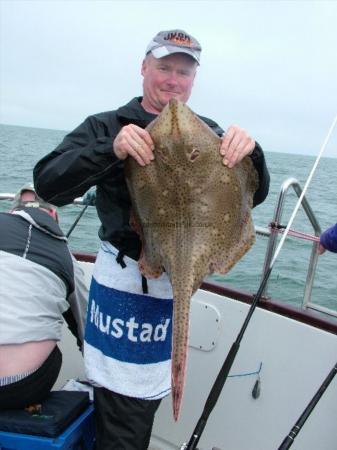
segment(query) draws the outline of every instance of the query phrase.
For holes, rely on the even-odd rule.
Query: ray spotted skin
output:
[[[249,250],[255,239],[254,229],[251,217],[251,210],[253,203],[253,195],[258,185],[258,176],[250,158],[245,158],[233,168],[224,166],[220,152],[221,139],[184,104],[172,98],[161,113],[147,128],[154,144],[155,159],[149,165],[141,166],[132,158],[126,159],[126,177],[133,205],[136,227],[141,236],[143,248],[139,264],[141,272],[147,277],[158,277],[165,269],[172,284],[174,301],[173,316],[172,377],[172,391],[174,419],[178,418],[181,406],[186,369],[189,322],[190,301],[193,294],[199,287],[207,274],[215,272],[224,274]]]

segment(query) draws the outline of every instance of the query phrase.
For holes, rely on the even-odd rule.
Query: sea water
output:
[[[26,182],[32,180],[32,171],[36,162],[59,144],[66,133],[62,131],[4,125],[0,125],[0,192],[14,193]],[[293,304],[301,304],[305,285],[310,256],[312,249],[312,242],[289,237],[286,241],[273,268],[268,287],[268,294],[277,299]],[[282,183],[290,177],[296,178],[303,189],[316,157],[298,154],[278,153],[265,150],[266,159],[271,177],[270,192],[265,202],[253,210],[253,219],[256,226],[267,227],[273,219],[274,211]],[[337,222],[337,206],[336,202],[337,190],[337,158],[329,158],[323,157],[320,162],[307,192],[306,197],[322,230]],[[256,292],[260,284],[268,238],[258,236],[255,245],[236,265],[229,273],[223,276],[214,275],[210,278],[218,283],[225,282],[235,287],[252,292]],[[337,309],[337,254],[327,252],[319,258],[313,289],[313,301],[329,308]],[[99,224],[95,208],[89,206],[69,238],[70,249],[96,253],[99,243],[97,235]],[[60,226],[66,234],[83,207],[71,205],[59,208]],[[301,207],[291,229],[307,233],[313,234],[313,228]],[[290,189],[286,199],[281,222],[285,226],[298,199],[294,191]],[[1,201],[0,211],[6,211],[10,206],[10,201]]]

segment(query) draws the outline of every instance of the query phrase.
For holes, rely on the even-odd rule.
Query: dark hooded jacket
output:
[[[131,124],[144,128],[157,116],[146,112],[141,105],[142,97],[132,99],[128,104],[114,111],[104,112],[90,116],[72,132],[68,134],[57,148],[38,162],[34,169],[34,182],[38,195],[45,200],[58,206],[69,204],[77,197],[82,196],[91,186],[96,186],[96,206],[101,225],[99,232],[100,239],[108,241],[126,255],[138,260],[140,249],[140,241],[138,236],[129,225],[131,202],[124,175],[124,161],[119,160],[113,152],[113,141],[123,126]],[[269,186],[269,174],[267,169],[263,152],[257,143],[251,158],[259,176],[259,187],[254,196],[254,206],[262,202],[267,197]],[[221,137],[224,131],[213,121],[207,118],[198,116]]]

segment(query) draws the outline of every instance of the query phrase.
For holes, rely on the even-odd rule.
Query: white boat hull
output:
[[[236,376],[228,378],[218,402],[211,415],[198,445],[199,449],[211,450],[214,446],[224,450],[277,450],[279,446],[298,418],[337,360],[337,336],[291,319],[257,308],[253,316],[245,334],[230,374],[241,375],[256,371],[262,361],[261,380],[261,393],[258,399],[252,398],[252,392],[257,376]],[[152,444],[159,449],[180,448],[182,443],[188,441],[200,416],[208,394],[215,378],[232,344],[235,340],[248,311],[248,305],[205,291],[199,290],[193,299],[195,303],[207,304],[216,309],[221,317],[219,331],[215,347],[209,352],[190,347],[186,386],[181,417],[178,423],[173,423],[170,398],[164,399],[155,421]],[[337,389],[337,376],[331,384],[298,436],[292,448],[296,450],[333,450],[337,448],[337,429],[336,425],[337,409],[336,395]],[[205,330],[200,322],[198,329],[191,323],[191,340],[194,333],[203,336]]]
[[[337,335],[263,309],[257,308],[254,313],[244,336],[238,353],[227,381],[218,402],[209,419],[198,445],[199,450],[209,450],[215,447],[224,450],[277,450],[280,445],[337,360]],[[246,317],[250,305],[204,290],[199,290],[192,299],[190,333],[190,343],[187,376],[181,416],[176,424],[173,419],[170,395],[163,400],[156,416],[150,448],[164,450],[180,448],[184,442],[188,441],[200,416],[206,399],[217,374]],[[296,439],[291,449],[298,450],[335,450],[337,446],[337,404],[336,400],[337,376],[330,385]],[[64,362],[56,387],[60,387],[70,378],[84,378],[83,361],[71,335],[65,330],[62,346]],[[252,396],[252,391],[258,375],[246,375],[258,371],[261,363],[261,394],[256,400]],[[86,263],[87,279],[89,285],[92,265]]]

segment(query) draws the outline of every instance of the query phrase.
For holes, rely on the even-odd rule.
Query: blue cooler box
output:
[[[73,393],[64,391],[62,392],[53,392],[47,400],[42,403],[42,411],[46,411],[42,416],[35,415],[31,416],[25,411],[0,411],[0,450],[50,450],[54,449],[67,450],[93,450],[95,441],[94,408],[86,399],[81,398],[84,393],[77,392]],[[76,407],[81,410],[76,413]]]

